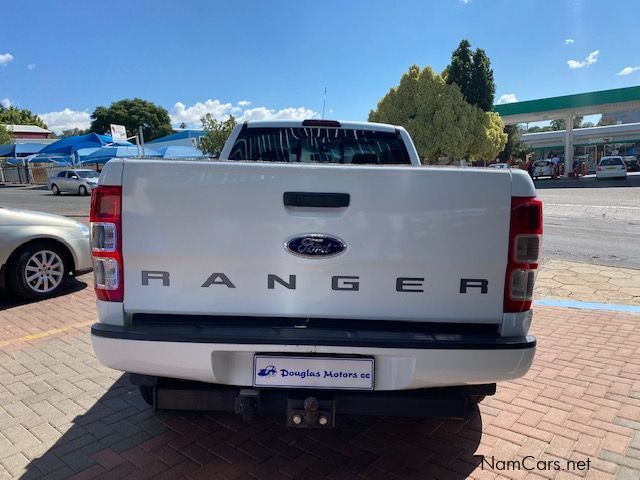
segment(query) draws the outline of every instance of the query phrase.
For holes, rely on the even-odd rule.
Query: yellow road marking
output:
[[[36,334],[32,334],[17,338],[1,341],[0,342],[0,347],[19,342],[24,341],[29,341],[38,339],[53,335],[59,333],[69,331],[78,328],[89,326],[94,323],[92,320],[88,322],[83,322],[72,324],[57,328],[41,332]]]

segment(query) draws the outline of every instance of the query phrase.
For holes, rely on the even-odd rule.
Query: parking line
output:
[[[27,335],[22,337],[10,339],[8,340],[0,341],[0,347],[2,347],[14,343],[25,341],[29,341],[38,339],[50,336],[55,334],[72,330],[78,328],[89,326],[94,323],[92,320],[88,322],[84,322],[72,324],[57,328],[45,331],[35,334]]]
[[[570,204],[548,203],[544,203],[544,206],[553,206],[570,207],[603,208],[627,209],[634,210],[640,210],[640,207],[628,206],[612,206],[598,205]]]
[[[640,305],[607,304],[605,303],[585,302],[570,300],[540,299],[542,300],[535,300],[533,304],[546,306],[572,308],[577,309],[604,310],[631,313],[640,313]]]

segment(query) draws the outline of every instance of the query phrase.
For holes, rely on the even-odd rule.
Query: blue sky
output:
[[[93,108],[124,98],[139,96],[165,106],[176,124],[182,121],[199,127],[199,117],[206,112],[222,117],[230,113],[247,118],[304,117],[321,112],[323,89],[327,87],[327,117],[357,120],[366,119],[368,112],[413,63],[442,71],[461,38],[468,38],[474,47],[485,48],[491,60],[497,86],[496,98],[523,100],[640,84],[640,69],[618,76],[627,67],[640,67],[640,3],[636,0],[607,1],[579,0],[438,0],[257,1],[227,2],[180,0],[85,2],[80,1],[0,0],[3,34],[0,38],[0,101],[41,113],[53,129],[87,125]]]

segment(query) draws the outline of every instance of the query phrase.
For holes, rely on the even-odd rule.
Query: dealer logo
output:
[[[276,368],[272,365],[269,365],[264,368],[261,368],[257,373],[258,376],[265,377],[271,377],[277,374]]]

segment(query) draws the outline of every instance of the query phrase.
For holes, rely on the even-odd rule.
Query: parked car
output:
[[[92,344],[98,360],[105,366],[128,372],[146,400],[160,409],[213,409],[234,411],[249,419],[254,412],[281,411],[291,427],[331,428],[336,414],[464,417],[484,395],[494,394],[496,382],[525,376],[534,358],[536,339],[528,334],[533,314],[531,307],[542,229],[542,206],[528,173],[519,169],[431,169],[421,167],[418,153],[404,127],[371,123],[307,120],[295,121],[244,122],[233,129],[217,161],[115,159],[107,163],[91,201],[92,247],[99,321],[92,326]]]
[[[628,172],[636,172],[640,171],[640,164],[636,156],[626,156],[622,158]]]
[[[545,176],[551,177],[553,173],[553,165],[551,161],[545,160],[539,160],[534,162],[532,175],[534,179],[541,177],[547,177]]]
[[[596,179],[598,180],[606,178],[619,178],[626,179],[627,175],[627,168],[621,156],[608,156],[601,159],[596,170]]]
[[[32,211],[11,209],[0,207],[0,287],[20,297],[27,299],[43,299],[59,293],[70,276],[85,273],[91,270],[91,259],[89,247],[89,229],[86,225],[62,216]]]
[[[62,171],[57,174],[48,178],[48,187],[56,196],[63,192],[76,193],[80,195],[88,195],[97,184],[100,173],[93,170],[87,169],[72,169]]]

